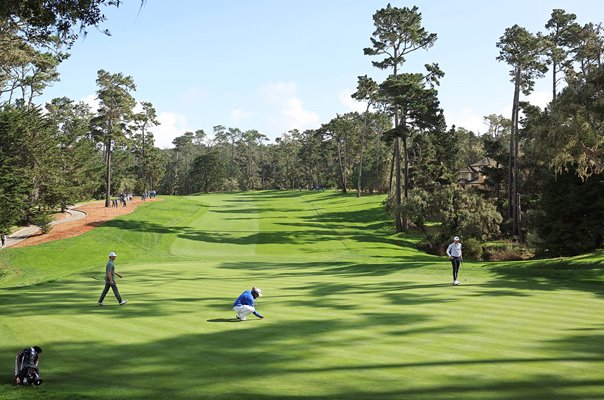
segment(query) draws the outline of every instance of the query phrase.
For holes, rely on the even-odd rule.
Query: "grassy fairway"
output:
[[[489,265],[467,264],[461,270],[462,286],[452,287],[448,260],[416,252],[411,240],[393,235],[380,206],[381,197],[358,198],[331,193],[263,192],[170,198],[153,203],[82,236],[38,246],[0,252],[0,399],[462,399],[604,399],[604,318],[603,255],[560,261]],[[40,388],[14,388],[11,383],[13,357],[20,348],[36,344],[45,349],[40,368],[45,382]],[[103,308],[95,306],[102,287],[101,277],[108,251],[118,252],[117,271],[123,274],[119,289],[130,304],[120,308],[110,293]],[[234,298],[254,284],[265,292],[257,307],[267,318],[236,322],[230,308]]]

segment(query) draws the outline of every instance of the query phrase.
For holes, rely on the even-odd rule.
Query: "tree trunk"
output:
[[[146,193],[147,175],[146,168],[145,147],[145,128],[143,125],[142,132],[142,166],[143,172],[142,176],[143,180],[143,185],[142,190],[143,194]]]
[[[378,133],[376,136],[376,170],[375,187],[382,189],[378,184],[380,183],[380,164],[381,146],[380,137]]]
[[[552,87],[553,93],[552,101],[556,100],[557,92],[556,87],[557,89],[557,62],[554,60],[552,63],[552,68],[553,78]]]
[[[518,168],[517,164],[518,148],[517,138],[519,121],[518,122],[519,108],[520,82],[520,69],[518,66],[516,69],[514,98],[513,98],[512,121],[511,132],[510,136],[508,181],[508,216],[512,221],[512,235],[517,236],[519,231],[518,222],[518,206],[517,201],[518,179]]]
[[[393,152],[391,160],[390,167],[389,184],[388,193],[392,193],[392,183],[394,175],[394,168],[396,156],[396,151],[395,149],[396,145],[393,141]]]
[[[513,234],[516,236],[520,236],[520,204],[519,200],[520,196],[519,189],[519,165],[518,160],[519,148],[518,129],[519,111],[517,106],[516,111],[516,132],[514,144],[514,203]]]
[[[111,189],[110,185],[111,181],[111,138],[108,138],[106,145],[106,166],[105,181],[106,185],[105,202],[105,207],[107,208],[111,206],[110,202],[111,194]]]
[[[357,197],[361,197],[362,187],[362,172],[363,164],[364,148],[364,144],[365,136],[367,128],[367,121],[369,105],[368,104],[365,114],[364,122],[363,127],[361,134],[360,151],[360,157],[358,177],[357,184]]]
[[[395,140],[395,150],[394,148],[395,156],[395,170],[396,174],[395,189],[395,223],[397,232],[401,232],[405,229],[402,221],[401,208],[401,179],[400,156],[400,138],[397,137]]]
[[[342,151],[341,147],[340,140],[336,140],[337,146],[338,156],[338,160],[340,169],[340,173],[341,187],[343,193],[347,193],[346,184],[346,178],[345,167],[343,163],[342,156]]]
[[[404,198],[407,199],[409,192],[409,160],[407,134],[403,135],[403,146],[404,168]],[[403,228],[406,232],[409,226],[408,219],[404,218],[402,222],[403,224]]]

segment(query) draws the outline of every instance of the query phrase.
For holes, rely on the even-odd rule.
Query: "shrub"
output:
[[[463,255],[464,259],[478,260],[482,259],[483,250],[481,244],[479,240],[472,238],[470,238],[463,241]]]
[[[492,261],[517,261],[532,258],[534,255],[533,251],[525,245],[515,242],[508,241],[504,242],[498,242],[490,244],[484,246],[484,252],[483,256],[485,260]]]
[[[232,192],[240,190],[238,182],[235,178],[230,178],[226,180],[223,187],[223,190],[227,192]]]
[[[45,234],[49,232],[51,228],[52,216],[46,212],[40,211],[36,211],[29,216],[29,222],[33,225],[35,225],[39,227],[43,234]]]
[[[434,238],[426,238],[416,244],[418,249],[426,253],[434,255],[442,256],[446,255],[446,246],[441,244],[441,242],[435,241]]]

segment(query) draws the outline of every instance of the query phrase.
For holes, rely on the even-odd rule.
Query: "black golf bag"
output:
[[[15,360],[15,383],[18,385],[34,385],[38,386],[42,384],[43,381],[39,374],[39,355],[42,351],[41,347],[35,346],[25,349],[17,353]]]

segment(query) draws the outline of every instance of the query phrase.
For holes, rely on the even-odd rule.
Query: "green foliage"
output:
[[[46,212],[42,210],[35,210],[30,213],[29,219],[29,223],[33,225],[38,226],[43,234],[49,232],[51,228],[52,216],[49,212]]]
[[[197,157],[193,162],[192,175],[198,188],[203,192],[221,191],[225,186],[225,182],[227,175],[227,167],[225,162],[221,157],[220,153],[216,150],[211,150],[203,155]]]
[[[194,193],[199,190],[199,186],[195,181],[193,168],[195,159],[204,154],[207,150],[204,144],[205,134],[204,130],[198,130],[194,132],[186,132],[173,140],[174,148],[162,151],[162,156],[149,158],[155,169],[150,169],[156,182],[162,177],[161,183],[159,185],[159,190],[163,193],[184,195]],[[214,150],[219,151],[222,159],[227,160],[231,152],[226,152],[225,143],[221,142],[214,145]],[[217,140],[221,140],[220,131],[214,132],[218,135]],[[155,168],[163,168],[161,172]],[[230,149],[234,151],[234,146]]]
[[[432,254],[441,254],[443,246],[455,236],[464,237],[466,242],[470,239],[482,241],[499,236],[499,228],[502,218],[494,206],[486,201],[478,194],[472,191],[468,191],[456,186],[436,187],[430,192],[417,188],[411,190],[409,195],[401,204],[403,217],[410,219],[425,235],[425,240],[419,245],[422,249]],[[389,213],[393,216],[395,204],[390,196],[384,203]],[[426,223],[427,219],[439,221],[438,226],[427,229]],[[475,249],[474,254],[480,259],[480,252]]]
[[[463,258],[469,260],[482,260],[483,250],[482,245],[480,241],[474,238],[470,238],[463,240]]]
[[[53,134],[53,126],[50,120],[41,113],[39,109],[21,107],[17,108],[8,106],[2,110],[0,121],[0,154],[3,162],[0,166],[2,174],[0,181],[0,201],[3,207],[1,226],[5,229],[18,222],[25,224],[43,220],[43,214],[49,214],[53,208],[61,205],[64,198],[62,194],[66,189],[66,184],[59,171],[55,167],[61,151]]]
[[[510,72],[511,80],[525,95],[529,95],[533,90],[536,79],[542,77],[548,69],[544,59],[544,50],[546,46],[546,42],[541,34],[534,35],[518,24],[506,29],[504,33],[500,38],[497,47],[501,50],[497,60],[504,61],[510,65]]]
[[[527,245],[519,242],[507,241],[497,241],[497,242],[482,244],[483,255],[483,259],[490,261],[514,261],[525,260],[534,257],[534,251]]]
[[[569,171],[556,176],[551,176],[544,186],[544,192],[539,205],[541,212],[537,217],[536,232],[541,240],[539,250],[540,254],[550,256],[573,255],[593,250],[603,246],[604,232],[604,174],[595,175],[584,181],[577,177],[574,171]]]
[[[405,62],[405,55],[421,48],[426,49],[432,47],[437,38],[436,33],[429,33],[421,25],[422,16],[417,6],[411,8],[405,7],[402,8],[392,7],[389,3],[386,8],[381,9],[376,12],[373,17],[374,23],[376,30],[373,32],[371,40],[373,47],[364,49],[364,54],[372,56],[377,56],[381,55],[386,57],[381,61],[373,62],[374,66],[380,69],[395,69]]]
[[[54,82],[59,80],[59,75],[56,67],[68,56],[60,52],[49,52],[47,47],[35,42],[31,42],[9,29],[4,30],[0,22],[0,103],[9,104],[20,104],[32,106],[34,98],[40,95],[45,88]]]
[[[375,28],[371,38],[372,47],[364,49],[364,54],[371,56],[383,56],[383,60],[371,62],[378,69],[390,69],[391,73],[385,81],[379,85],[379,98],[394,118],[394,129],[385,133],[386,139],[393,142],[393,168],[395,180],[394,186],[395,218],[396,228],[399,232],[407,228],[407,221],[401,218],[401,193],[404,185],[406,198],[410,186],[409,161],[409,137],[416,131],[422,131],[438,126],[443,129],[444,122],[434,87],[444,75],[437,64],[425,65],[426,74],[399,73],[399,69],[405,62],[408,54],[422,48],[427,49],[433,46],[437,38],[437,34],[428,32],[421,26],[422,16],[417,7],[407,8],[392,7],[389,3],[386,8],[378,10],[373,16]],[[401,140],[403,149],[402,156],[404,167],[404,177],[401,181]]]
[[[238,181],[232,178],[228,178],[224,183],[224,191],[229,192],[233,192],[238,191],[240,190]]]
[[[549,111],[541,122],[536,145],[543,155],[549,161],[549,165],[557,172],[573,170],[578,176],[584,178],[604,172],[604,137],[603,132],[604,124],[604,65],[579,80],[571,82],[552,103]]]
[[[133,112],[136,101],[131,93],[136,90],[133,78],[119,73],[113,74],[101,69],[97,74],[97,94],[100,104],[97,114],[91,121],[91,129],[95,138],[103,145],[105,166],[105,206],[109,207],[112,191],[111,187],[112,181],[112,156],[115,149],[125,145],[128,126],[134,117]]]
[[[132,141],[130,146],[137,159],[136,163],[138,170],[136,174],[139,178],[136,188],[138,193],[148,193],[150,184],[153,180],[157,181],[157,179],[161,173],[161,164],[157,163],[158,155],[158,149],[154,147],[154,136],[149,130],[160,124],[157,118],[157,114],[155,109],[151,103],[143,101],[141,103],[143,110],[134,115],[134,132],[131,136]]]
[[[444,242],[454,236],[484,240],[495,237],[499,234],[499,225],[502,221],[502,218],[493,205],[487,202],[478,194],[472,191],[467,191],[455,185],[442,188],[431,193],[432,199],[430,209],[441,223],[439,227],[440,237]]]
[[[26,162],[27,143],[26,138],[22,133],[28,124],[30,114],[25,110],[6,107],[0,110],[0,230],[7,233],[11,226],[17,223],[24,215],[31,183],[23,172]]]
[[[79,33],[86,33],[86,27],[92,26],[97,28],[106,19],[102,7],[119,6],[121,0],[92,0],[88,1],[76,0],[3,0],[0,4],[0,18],[8,27],[19,27],[28,39],[34,41],[43,41],[58,36],[62,44],[71,45],[76,39]]]
[[[83,103],[75,103],[69,99],[64,97],[54,99],[46,105],[47,117],[51,120],[54,127],[54,138],[58,143],[59,151],[56,161],[50,166],[56,171],[55,180],[52,186],[56,188],[56,198],[55,203],[63,209],[68,205],[80,201],[98,197],[102,187],[103,162],[101,154],[96,150],[96,142],[89,137],[89,126],[92,115],[89,107]]]
[[[427,234],[426,225],[425,226],[427,219],[434,215],[433,197],[426,191],[422,189],[416,188],[411,191],[408,197],[401,200],[401,212],[404,217],[408,219],[419,229],[425,234]],[[394,203],[391,196],[389,196],[388,208],[394,207]]]

